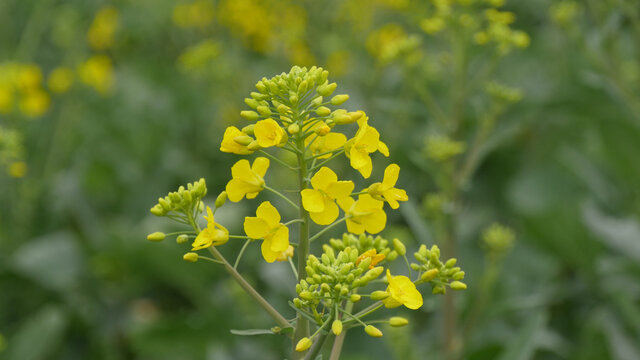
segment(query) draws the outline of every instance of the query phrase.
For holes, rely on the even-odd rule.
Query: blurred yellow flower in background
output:
[[[117,29],[119,13],[113,6],[106,6],[98,11],[87,33],[87,39],[92,49],[99,50],[105,50],[112,47],[115,41],[114,36]]]
[[[58,67],[51,71],[48,78],[47,83],[50,90],[55,93],[64,93],[68,91],[71,87],[73,83],[74,75],[73,71],[69,68],[65,67]]]
[[[112,61],[107,55],[94,55],[85,62],[80,65],[78,69],[78,74],[81,81],[87,85],[89,85],[102,95],[106,95],[110,93],[114,84],[114,78]]]

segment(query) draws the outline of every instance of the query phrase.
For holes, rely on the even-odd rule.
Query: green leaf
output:
[[[640,262],[640,223],[636,219],[631,217],[623,218],[616,218],[609,216],[596,207],[595,203],[589,202],[583,208],[582,213],[585,225],[606,245],[616,250],[634,260]]]
[[[8,360],[36,360],[52,358],[52,354],[61,342],[67,322],[67,317],[63,310],[56,306],[49,306],[44,308],[23,322],[15,335],[8,340]]]
[[[276,333],[270,329],[255,329],[239,330],[231,329],[230,332],[235,335],[244,336],[268,335],[280,334],[281,333]]]
[[[548,318],[547,312],[538,311],[540,312],[535,313],[529,318],[515,338],[514,338],[508,343],[506,348],[502,353],[499,360],[525,360],[533,358],[535,352],[540,334],[544,331]]]

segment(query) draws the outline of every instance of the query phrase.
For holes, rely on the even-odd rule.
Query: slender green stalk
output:
[[[301,209],[300,208],[300,207],[287,197],[281,193],[276,190],[265,185],[264,188],[264,189],[269,191],[275,194],[286,201],[287,202],[297,210]]]
[[[327,226],[317,233],[312,237],[309,240],[309,242],[312,242],[329,230],[332,228],[345,221],[349,218],[349,216],[345,216],[342,218],[337,220],[331,224]]]
[[[282,165],[292,171],[297,172],[298,169],[290,165],[278,158],[268,153],[263,150],[259,150],[259,152],[266,156]]]
[[[246,292],[248,294],[277,322],[280,327],[285,328],[291,327],[291,324],[267,301],[245,280],[243,276],[236,271],[231,265],[215,247],[211,246],[208,249],[211,254],[222,263],[226,270]]]
[[[235,269],[237,269],[239,263],[241,258],[250,242],[251,242],[251,239],[248,239],[243,245],[237,257],[233,267]]]
[[[348,329],[344,329],[341,334],[335,337],[329,360],[337,360],[339,359],[346,335]],[[351,312],[353,309],[354,303],[348,301],[344,311]],[[336,317],[337,319],[339,315],[337,313]]]
[[[337,314],[334,312],[333,316],[330,316],[327,320],[316,332],[313,336],[316,336],[319,332],[319,334],[313,345],[307,354],[304,360],[314,360],[320,352],[329,333],[322,330],[331,323]]]

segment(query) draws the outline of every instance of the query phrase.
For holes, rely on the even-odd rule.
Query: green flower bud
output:
[[[336,336],[340,335],[343,329],[343,325],[341,321],[342,320],[337,319],[333,321],[332,326],[332,331],[335,336]]]
[[[147,240],[157,242],[164,240],[166,236],[165,233],[161,232],[155,232],[148,235],[147,236]]]
[[[316,114],[319,116],[327,116],[331,114],[331,110],[327,107],[323,106],[320,107],[316,109]]]
[[[454,281],[450,283],[450,285],[451,289],[456,290],[463,290],[467,289],[467,285],[465,283],[458,281]]]
[[[166,212],[171,211],[171,207],[170,200],[167,198],[160,198],[159,197],[158,202]]]
[[[370,270],[365,273],[364,277],[369,279],[370,280],[368,281],[373,280],[380,276],[384,270],[384,269],[381,265]]]
[[[252,98],[245,98],[244,101],[246,105],[254,109],[256,109],[259,105],[258,101]]]
[[[294,95],[290,95],[289,100],[291,104],[295,104],[297,103],[299,98],[298,98],[297,94],[292,94]]]
[[[355,112],[350,112],[348,113],[351,118],[351,121],[354,122],[355,122],[361,118],[364,114],[364,112],[362,111],[357,111]]]
[[[283,104],[279,104],[277,107],[277,111],[281,114],[285,114],[291,111],[291,108]]]
[[[151,213],[156,216],[163,216],[166,214],[164,208],[159,204],[155,204],[150,210]]]
[[[217,197],[215,201],[215,207],[218,208],[222,207],[225,203],[227,199],[227,195],[226,191],[222,191]]]
[[[400,256],[404,256],[406,253],[406,248],[405,246],[399,239],[395,238],[394,237],[393,242],[394,249]]]
[[[324,84],[318,87],[317,89],[317,93],[322,96],[329,96],[334,92],[337,87],[337,83],[333,83],[329,84]]]
[[[378,290],[380,291],[375,291],[371,293],[371,299],[376,301],[385,299],[389,297],[391,295],[387,292]]]
[[[303,352],[307,350],[311,347],[312,343],[312,340],[307,337],[303,337],[296,345],[296,346],[295,350],[298,352]]]
[[[269,107],[267,106],[258,106],[256,109],[260,115],[267,117],[271,115],[272,113]]]
[[[403,317],[391,317],[389,321],[390,326],[395,327],[401,327],[406,325],[409,323],[408,319],[407,319]]]
[[[308,82],[305,80],[303,80],[299,85],[297,91],[298,94],[301,95],[305,94],[308,90]]]
[[[250,136],[254,136],[254,124],[250,124],[250,125],[243,127],[241,131],[246,134]]]
[[[267,86],[261,81],[259,81],[255,86],[258,91],[263,94],[267,92]]]
[[[452,258],[448,260],[447,260],[444,267],[451,268],[456,265],[457,260],[456,258]]]
[[[411,263],[411,266],[410,264],[411,269],[415,271],[419,271],[420,269],[420,265],[415,263]]]
[[[302,308],[303,306],[303,305],[302,301],[298,298],[294,298],[293,301],[295,307],[298,308]]]
[[[251,151],[256,151],[261,149],[261,148],[257,141],[252,141],[248,146],[247,144],[247,149]]]
[[[188,262],[196,262],[198,259],[198,254],[194,252],[188,252],[190,253],[186,253],[183,257],[183,261],[184,260]]]
[[[364,329],[367,334],[372,337],[382,337],[383,335],[383,333],[377,328],[371,325],[367,325]]]
[[[340,94],[342,95],[337,95],[333,97],[330,101],[331,104],[335,106],[338,106],[342,104],[348,100],[349,99],[349,95],[345,94]]]
[[[316,107],[320,106],[323,102],[323,97],[321,96],[317,96],[319,97],[316,97],[311,101],[311,105],[314,107]]]
[[[432,294],[445,294],[446,292],[446,290],[444,286],[434,286],[432,290]]]
[[[390,251],[386,256],[386,260],[390,262],[394,261],[398,256],[398,255],[397,251],[393,250],[394,251]]]
[[[254,121],[258,119],[259,117],[258,113],[252,111],[244,110],[246,111],[241,111],[240,115],[247,120],[252,121]]]
[[[421,275],[421,281],[427,282],[433,280],[438,275],[439,271],[438,269],[431,269]]]
[[[189,241],[189,239],[188,235],[184,234],[183,234],[176,236],[176,243],[181,244],[185,243]]]
[[[352,294],[349,299],[350,302],[355,303],[361,300],[361,295],[357,294]]]
[[[454,273],[452,277],[453,280],[462,280],[464,278],[465,274],[465,272],[463,271],[459,271],[455,273]]]
[[[300,298],[306,300],[311,300],[312,298],[312,293],[308,291],[301,291],[299,295]]]
[[[244,146],[248,146],[249,144],[255,140],[251,137],[246,135],[242,135],[234,138],[234,142],[236,142],[236,143]]]

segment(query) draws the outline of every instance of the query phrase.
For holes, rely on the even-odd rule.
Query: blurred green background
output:
[[[4,0],[0,2],[0,358],[14,360],[63,359],[281,359],[288,349],[287,340],[278,336],[244,337],[231,335],[229,329],[267,328],[274,325],[219,268],[208,263],[186,263],[180,258],[187,249],[170,239],[157,245],[144,240],[147,232],[175,230],[148,213],[158,197],[200,177],[207,178],[211,203],[230,177],[230,167],[239,157],[218,151],[226,125],[245,126],[238,114],[257,80],[290,70],[292,65],[325,67],[340,93],[350,93],[349,110],[364,109],[391,149],[391,161],[401,164],[400,184],[412,199],[391,215],[385,237],[400,236],[410,250],[442,241],[437,230],[438,195],[446,185],[439,176],[458,161],[438,162],[425,156],[425,139],[434,134],[445,135],[476,151],[469,176],[458,191],[454,250],[467,276],[468,291],[453,294],[457,330],[452,342],[461,359],[640,359],[640,18],[640,7],[635,0],[577,1],[479,1],[347,0],[343,1],[187,0]],[[443,297],[426,296],[425,306],[417,312],[399,311],[412,320],[408,328],[386,329],[383,339],[372,339],[357,330],[348,333],[343,359],[443,359]],[[254,247],[245,257],[240,270],[287,316],[294,317],[285,302],[295,294],[287,263],[265,264]],[[478,150],[473,146],[479,127],[494,102],[486,95],[485,82],[507,85],[520,101],[506,101]],[[495,251],[483,233],[495,221],[511,228],[516,241]],[[240,204],[226,207],[217,220],[239,234],[243,216],[251,215],[252,207]],[[459,125],[451,127],[436,105],[458,113]],[[231,242],[221,250],[234,254],[240,247]],[[508,25],[512,33],[499,26],[482,33],[486,24]],[[501,18],[487,8],[511,13]]]

